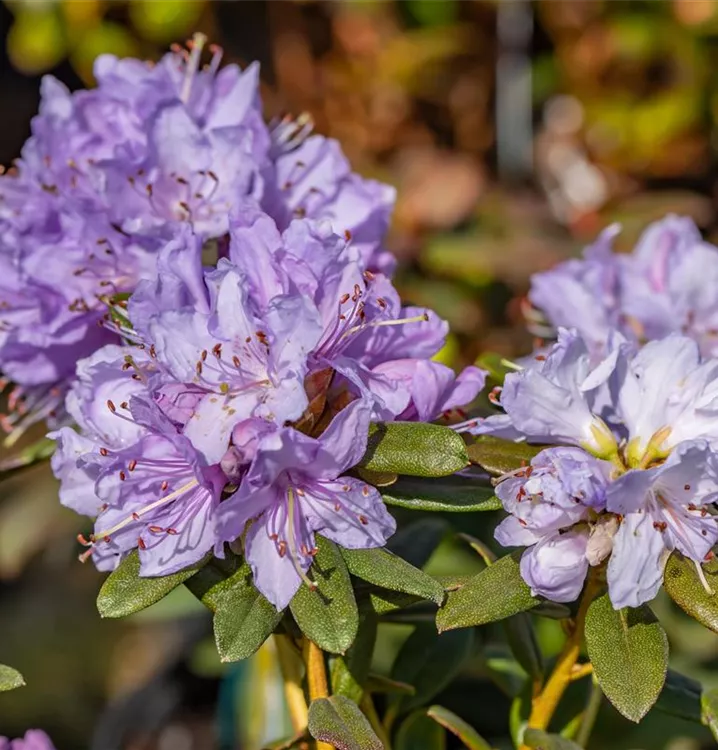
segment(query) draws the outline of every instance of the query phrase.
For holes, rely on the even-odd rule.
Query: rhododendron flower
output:
[[[542,363],[508,376],[500,400],[507,412],[497,426],[505,430],[507,425],[524,438],[546,443],[572,443],[605,460],[600,465],[585,452],[581,461],[602,479],[602,503],[596,516],[587,518],[575,507],[572,515],[564,516],[566,490],[543,472],[531,473],[516,491],[515,480],[500,484],[497,491],[512,516],[499,527],[496,538],[509,545],[535,544],[522,560],[522,574],[534,590],[550,597],[577,595],[590,558],[590,528],[602,518],[614,519],[608,575],[609,593],[615,607],[636,606],[653,598],[661,584],[666,557],[675,548],[700,567],[718,538],[718,527],[710,506],[718,496],[718,429],[715,417],[718,388],[718,360],[702,360],[696,340],[676,335],[649,343],[639,350],[620,344],[598,367],[589,365],[588,349],[576,333],[563,332]],[[568,456],[550,448],[539,456],[549,453],[567,466],[548,472],[551,476],[575,478]],[[477,430],[490,431],[492,421],[488,419]],[[544,527],[546,517],[558,519],[555,526]],[[530,494],[532,501],[528,506],[517,501]],[[599,406],[603,419],[594,413]]]
[[[536,309],[528,311],[530,326],[537,335],[550,339],[558,327],[575,327],[594,354],[603,352],[613,331],[619,331],[626,337],[641,342],[662,338],[672,333],[682,333],[696,340],[705,355],[718,354],[718,304],[713,290],[718,283],[718,249],[701,238],[700,233],[691,219],[670,215],[646,227],[631,255],[616,254],[611,251],[611,244],[619,229],[616,225],[604,230],[595,244],[586,249],[583,260],[570,260],[533,277],[528,299]]]
[[[319,438],[311,438],[292,428],[279,428],[265,433],[258,442],[255,456],[236,493],[222,503],[219,510],[219,538],[233,540],[240,536],[248,523],[244,544],[246,558],[252,567],[256,586],[279,609],[286,607],[303,581],[312,588],[314,584],[307,575],[315,553],[316,532],[346,548],[361,549],[383,546],[395,529],[394,519],[387,511],[377,489],[344,473],[359,462],[366,449],[371,405],[363,401],[355,401],[338,413]]]

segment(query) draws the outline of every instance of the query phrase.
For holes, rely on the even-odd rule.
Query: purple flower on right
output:
[[[718,355],[718,296],[714,291],[718,286],[718,248],[703,240],[698,229],[690,218],[669,215],[645,228],[631,255],[611,251],[612,242],[620,228],[614,225],[605,230],[594,244],[586,249],[583,260],[568,260],[551,270],[534,275],[528,298],[535,309],[529,313],[532,330],[541,337],[550,338],[557,327],[572,327],[578,330],[592,352],[603,353],[612,332],[619,331],[626,337],[640,343],[664,337],[671,333],[681,333],[697,340],[704,355]]]
[[[693,562],[702,579],[701,566],[718,540],[718,527],[714,507],[718,492],[718,359],[702,359],[697,341],[676,334],[640,347],[619,345],[599,365],[591,365],[587,345],[575,332],[563,331],[540,365],[507,376],[500,402],[507,413],[493,419],[503,431],[509,424],[522,438],[546,444],[573,444],[541,451],[528,467],[501,478],[496,491],[510,516],[499,525],[495,537],[504,546],[528,546],[521,560],[521,574],[535,593],[557,601],[572,601],[579,594],[589,567],[607,561],[606,574],[610,598],[615,608],[635,607],[654,598],[663,580],[663,570],[669,554],[676,549]],[[478,427],[480,432],[490,431],[491,418]]]

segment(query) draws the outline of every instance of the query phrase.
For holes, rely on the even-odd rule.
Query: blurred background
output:
[[[643,225],[669,211],[692,216],[710,237],[715,232],[718,195],[718,0],[288,0],[208,2],[204,0],[3,0],[0,4],[0,163],[7,165],[18,155],[38,106],[40,77],[50,72],[72,88],[92,85],[92,59],[103,52],[157,59],[172,42],[182,42],[198,29],[224,48],[226,62],[260,61],[267,114],[310,112],[320,132],[338,138],[357,171],[396,185],[399,196],[389,243],[401,262],[397,283],[405,300],[434,308],[451,323],[453,334],[442,357],[460,367],[487,349],[512,357],[531,348],[519,310],[531,274],[575,254],[611,221],[624,223],[619,245],[629,249]],[[100,621],[93,604],[102,576],[76,561],[76,536],[84,521],[60,508],[48,468],[40,466],[14,473],[0,483],[0,659],[22,670],[29,687],[0,696],[0,734],[17,735],[32,726],[45,727],[61,750],[188,750],[258,748],[285,733],[281,689],[270,644],[248,663],[221,665],[214,653],[209,618],[183,589],[129,621]],[[508,664],[498,629],[481,628],[459,680],[435,699],[468,719],[499,748],[508,748],[509,707],[521,680]],[[416,526],[394,544],[437,575],[480,569],[478,558],[451,533],[455,526],[490,540],[495,518],[426,518],[413,514]],[[630,725],[604,704],[591,745],[593,749],[697,750],[716,746],[702,727],[653,710],[640,728]],[[670,635],[674,667],[717,686],[718,639],[660,599],[657,609]],[[386,674],[411,627],[398,623],[383,629],[373,669]],[[540,620],[539,637],[549,653],[558,651],[562,635],[554,621]],[[578,711],[584,698],[578,690],[573,708]]]

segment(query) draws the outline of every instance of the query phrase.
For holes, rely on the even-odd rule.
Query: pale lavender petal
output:
[[[531,589],[533,595],[542,596],[554,602],[571,602],[578,598],[583,586],[588,568],[588,563],[585,556],[588,533],[584,530],[569,532],[548,537],[526,550],[522,556],[520,564],[521,575]]]

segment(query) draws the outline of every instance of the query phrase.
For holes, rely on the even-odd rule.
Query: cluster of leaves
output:
[[[475,628],[501,621],[514,663],[527,680],[516,696],[511,731],[516,743],[524,747],[573,748],[578,726],[570,727],[560,736],[525,727],[532,698],[545,682],[546,669],[530,615],[564,620],[570,624],[575,614],[566,607],[535,598],[522,580],[516,553],[497,559],[484,543],[462,534],[486,565],[474,577],[439,580],[421,570],[443,533],[426,526],[423,538],[418,524],[397,535],[395,549],[345,550],[320,537],[314,569],[315,590],[303,585],[285,612],[279,612],[255,589],[249,564],[229,548],[225,559],[204,559],[200,565],[163,578],[140,578],[136,553],[131,554],[104,583],[97,602],[102,617],[124,617],[154,604],[182,583],[213,613],[214,635],[221,660],[229,662],[250,658],[273,632],[299,660],[303,643],[312,642],[327,656],[330,677],[327,695],[311,696],[307,731],[276,747],[300,747],[306,735],[346,750],[382,748],[391,735],[391,746],[400,750],[416,747],[419,736],[423,747],[443,747],[445,730],[454,734],[471,750],[485,750],[491,746],[457,715],[430,701],[450,683],[474,651]],[[488,479],[527,464],[538,449],[487,437],[468,443],[447,427],[413,423],[374,424],[368,450],[356,472],[379,487],[387,504],[406,509],[457,513],[493,510],[499,507]],[[707,724],[718,737],[718,695],[702,692],[699,684],[668,669],[668,637],[648,606],[616,612],[600,587],[585,616],[586,652],[599,688],[623,716],[638,722],[652,706],[673,715]],[[666,588],[671,597],[695,619],[718,633],[718,593],[710,593],[699,583],[695,569],[675,553],[666,570]],[[370,672],[379,625],[386,622],[405,622],[416,627],[397,654],[389,678]],[[718,592],[718,565],[705,569],[712,590]],[[372,700],[380,694],[385,717],[380,721]]]

